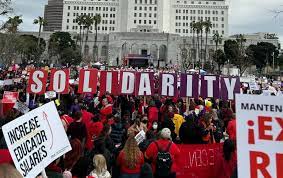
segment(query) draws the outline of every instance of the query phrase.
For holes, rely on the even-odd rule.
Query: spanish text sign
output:
[[[15,165],[18,171],[26,178],[34,178],[46,167],[53,161],[67,152],[71,150],[71,147],[61,122],[56,108],[54,102],[50,102],[14,120],[7,124],[2,127],[4,136],[8,146],[11,155]]]
[[[238,172],[239,178],[279,178],[283,177],[283,111],[283,102],[282,97],[270,96],[241,95],[236,95],[236,105],[237,127],[237,143],[238,165]]]

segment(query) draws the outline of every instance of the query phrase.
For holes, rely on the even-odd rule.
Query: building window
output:
[[[68,10],[70,10],[70,8],[72,7],[68,6]]]
[[[68,24],[66,27],[67,31],[69,28]]]

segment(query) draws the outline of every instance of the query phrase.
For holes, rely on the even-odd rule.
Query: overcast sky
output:
[[[283,13],[275,18],[275,14],[271,11],[283,11],[283,0],[226,0],[230,6],[229,13],[229,34],[242,33],[267,32],[273,33],[277,33],[280,38],[281,44],[283,44]],[[43,16],[44,12],[44,5],[47,4],[47,0],[13,0],[14,12],[15,15],[22,15],[23,17],[24,23],[20,26],[20,30],[25,31],[37,31],[37,26],[33,25],[33,20],[38,16]]]

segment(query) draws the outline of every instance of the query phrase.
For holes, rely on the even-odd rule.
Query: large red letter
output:
[[[266,125],[267,122],[272,122],[272,117],[259,116],[258,119],[258,125],[259,129],[258,127],[259,133],[259,139],[266,140],[273,140],[273,136],[272,135],[268,135],[267,136],[266,131],[272,131],[272,126],[270,125]]]
[[[98,79],[97,78],[98,74],[98,70],[96,69],[81,69],[80,72],[79,76],[79,80],[78,93],[96,93],[97,87],[97,83]]]
[[[107,92],[114,95],[118,95],[120,94],[119,91],[118,74],[118,71],[100,71],[100,96],[104,95]]]
[[[34,70],[30,72],[28,84],[27,91],[28,93],[41,94],[45,93],[46,89],[46,85],[47,79],[48,74],[47,71],[43,70]]]
[[[283,169],[282,171],[283,165],[283,154],[276,154],[276,164],[277,174],[277,178],[283,178]]]
[[[55,91],[57,93],[67,94],[68,93],[69,83],[69,76],[70,72],[69,69],[65,69],[61,70],[52,69],[51,72],[50,81],[50,85],[49,90],[51,91]]]
[[[276,141],[283,141],[283,119],[281,118],[276,118],[276,120],[280,126],[281,127],[281,131],[276,139]]]
[[[258,169],[261,172],[264,177],[265,178],[272,178],[267,169],[268,165],[269,167],[270,161],[269,156],[266,154],[261,152],[251,151],[250,152],[250,166],[251,178],[258,178]],[[261,163],[257,162],[258,158],[261,158]]]

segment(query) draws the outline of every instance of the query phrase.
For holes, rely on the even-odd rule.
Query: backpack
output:
[[[170,142],[165,150],[160,149],[157,142],[153,142],[156,144],[158,151],[156,161],[156,175],[159,177],[165,177],[170,175],[171,172],[172,162],[173,164],[171,154],[169,152],[170,148],[172,144],[172,142]]]

